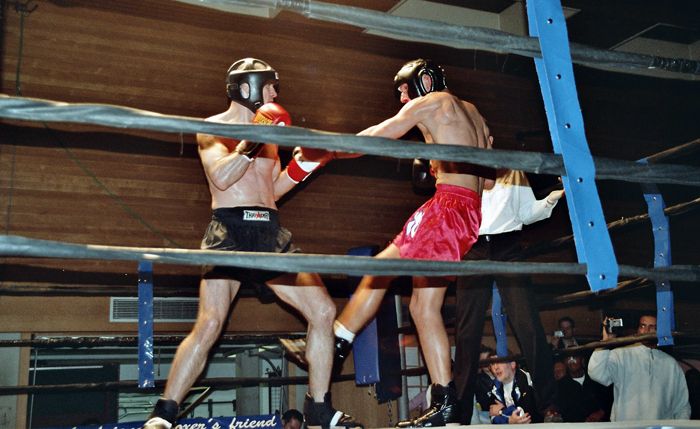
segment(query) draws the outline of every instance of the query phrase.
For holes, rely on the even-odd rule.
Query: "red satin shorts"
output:
[[[472,190],[458,186],[442,184],[438,184],[435,195],[418,209],[407,221],[401,233],[396,236],[393,242],[400,250],[401,258],[424,259],[450,261],[460,261],[463,255],[467,253],[478,238],[478,233],[481,220],[481,200],[478,194]]]

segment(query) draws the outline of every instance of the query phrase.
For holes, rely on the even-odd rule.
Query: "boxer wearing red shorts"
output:
[[[463,255],[467,253],[478,238],[479,226],[481,222],[481,200],[477,193],[469,189],[454,185],[438,184],[435,195],[425,203],[411,216],[393,242],[400,250],[401,258],[422,259],[452,261],[460,261]]]

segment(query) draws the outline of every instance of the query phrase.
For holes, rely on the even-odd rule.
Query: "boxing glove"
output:
[[[335,153],[319,149],[307,148],[299,147],[295,147],[292,158],[285,171],[289,177],[294,183],[298,183],[306,179],[313,171],[323,166],[331,160],[335,158]]]
[[[253,124],[268,125],[273,125],[284,126],[291,125],[291,116],[281,105],[272,102],[264,104],[257,110],[253,120]],[[248,141],[244,140],[236,146],[236,151],[250,160],[254,159],[263,147],[264,143]]]
[[[414,159],[412,167],[412,182],[414,193],[421,195],[426,195],[432,193],[435,188],[435,178],[431,168],[430,162],[428,160],[420,159]]]
[[[271,102],[262,105],[256,112],[253,121],[253,123],[264,125],[292,126],[291,115],[281,106],[281,105]]]
[[[319,162],[321,166],[325,166],[327,163],[336,158],[336,153],[333,151],[329,151],[322,149],[299,147],[295,147],[293,154],[295,157],[299,156],[299,160],[304,161]]]

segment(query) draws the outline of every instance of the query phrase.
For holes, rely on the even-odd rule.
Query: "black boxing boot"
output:
[[[156,403],[153,411],[144,425],[142,429],[170,429],[176,421],[179,410],[179,407],[176,401],[162,398],[160,398]]]
[[[458,401],[456,390],[454,383],[450,382],[447,387],[437,384],[432,384],[430,388],[431,389],[430,396],[431,396],[430,407],[420,416],[416,418],[398,422],[396,428],[410,428],[431,427],[453,425],[459,425],[460,421]]]
[[[305,428],[310,429],[359,428],[365,429],[361,423],[357,422],[350,416],[334,409],[331,403],[331,393],[327,392],[324,396],[324,401],[319,403],[314,401],[313,397],[307,392],[304,404]]]

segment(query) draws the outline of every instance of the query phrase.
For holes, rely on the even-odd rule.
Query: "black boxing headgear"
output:
[[[270,65],[261,60],[253,58],[244,58],[233,63],[228,70],[226,81],[226,91],[229,99],[240,104],[254,112],[264,103],[263,94],[263,88],[266,84],[273,83],[277,91],[279,81],[278,74]],[[240,89],[243,83],[248,84],[249,90],[248,97],[244,98]]]
[[[431,60],[421,59],[418,59],[405,63],[394,78],[394,86],[398,99],[401,95],[399,88],[402,84],[406,83],[408,87],[408,94],[411,99],[426,95],[432,92],[441,91],[447,88],[444,70],[438,65]],[[431,77],[432,85],[430,88],[425,87],[422,78],[425,74]]]

